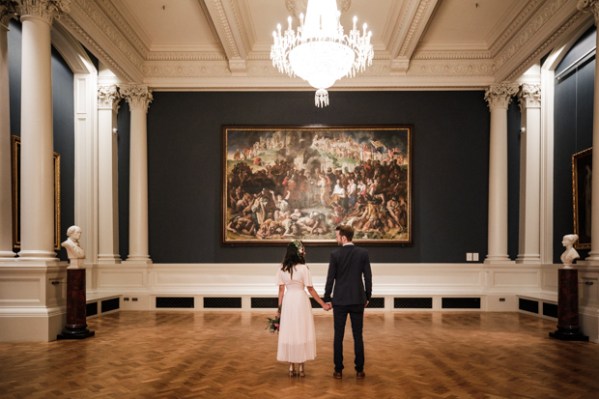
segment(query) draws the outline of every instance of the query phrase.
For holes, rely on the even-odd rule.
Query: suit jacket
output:
[[[372,291],[372,275],[368,252],[366,249],[352,245],[346,245],[335,250],[331,254],[325,287],[324,302],[331,302],[331,294],[333,295],[333,305],[351,305],[364,304],[370,300]]]

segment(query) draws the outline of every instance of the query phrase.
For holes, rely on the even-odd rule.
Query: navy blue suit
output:
[[[355,369],[359,372],[363,371],[364,365],[364,347],[362,334],[364,309],[367,302],[371,299],[372,287],[372,275],[369,257],[367,250],[353,245],[345,245],[331,253],[325,288],[324,301],[331,302],[331,294],[332,298],[334,317],[334,354],[335,370],[339,372],[343,369],[343,340],[347,316],[350,316],[354,341],[355,362]]]

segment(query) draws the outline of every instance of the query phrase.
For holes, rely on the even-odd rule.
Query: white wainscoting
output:
[[[0,263],[0,342],[29,341],[48,341],[55,340],[57,335],[62,331],[66,321],[66,263],[25,261],[13,260],[15,261]]]
[[[557,305],[558,271],[559,265],[501,264],[466,263],[460,264],[399,264],[373,264],[373,296],[378,306],[369,307],[367,311],[519,311],[519,300],[524,299]],[[269,309],[277,295],[275,277],[279,264],[140,264],[125,262],[120,264],[89,265],[87,269],[88,289],[88,302],[121,298],[114,308],[125,310],[227,311],[227,306],[203,306],[212,300],[233,299],[236,305],[228,309],[248,311]],[[22,262],[14,261],[0,266],[0,341],[23,340],[27,341],[52,340],[64,324],[66,308],[66,265],[54,266],[25,266]],[[583,332],[594,342],[599,342],[599,266],[579,265],[580,323]],[[325,262],[309,264],[316,290],[322,295],[328,266]],[[445,300],[474,300],[476,307],[444,306]],[[157,306],[157,301],[181,299],[185,306]],[[423,299],[427,307],[414,308],[410,304]],[[99,313],[105,312],[100,306]]]
[[[580,327],[584,334],[588,336],[591,342],[599,343],[599,266],[585,265],[578,266],[579,287],[580,309],[579,307]]]
[[[532,297],[545,296],[556,296],[556,286],[545,274],[555,273],[556,267],[551,266],[508,264],[490,265],[481,263],[473,264],[399,264],[373,264],[373,298],[383,298],[385,306],[379,306],[379,310],[410,310],[394,308],[394,298],[431,297],[433,305],[429,310],[442,310],[441,298],[449,297],[480,298],[480,311],[518,311],[517,296],[525,294]],[[94,266],[93,275],[97,276],[97,288],[93,293],[99,295],[123,295],[122,310],[154,310],[157,297],[194,297],[195,303],[191,310],[203,309],[202,298],[239,297],[242,301],[241,309],[251,310],[250,299],[254,297],[273,298],[277,295],[275,277],[279,264],[132,264],[127,262],[122,264]],[[327,263],[315,263],[309,265],[316,290],[322,295],[326,278]]]

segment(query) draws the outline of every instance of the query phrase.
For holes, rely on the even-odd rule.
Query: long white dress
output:
[[[283,272],[280,268],[277,274],[278,285],[284,284],[286,288],[282,303],[278,341],[277,361],[300,363],[316,358],[316,337],[311,304],[305,287],[313,286],[310,271],[306,265],[299,264],[294,267],[293,276],[288,272]]]

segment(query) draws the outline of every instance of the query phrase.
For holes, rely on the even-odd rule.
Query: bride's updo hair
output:
[[[295,265],[300,264],[305,264],[304,252],[305,252],[303,243],[298,240],[294,240],[288,244],[286,252],[284,259],[282,263],[282,270],[288,272],[293,276],[293,270]]]

